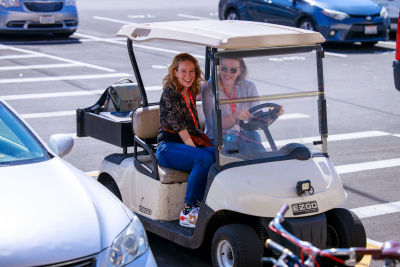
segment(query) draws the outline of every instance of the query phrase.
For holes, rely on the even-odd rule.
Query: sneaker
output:
[[[198,210],[195,208],[190,208],[190,211],[188,208],[184,208],[180,213],[180,218],[179,223],[180,225],[185,227],[194,228],[196,224],[198,216]]]
[[[195,208],[197,211],[198,214],[200,210],[200,201],[198,200],[194,206],[194,210]]]

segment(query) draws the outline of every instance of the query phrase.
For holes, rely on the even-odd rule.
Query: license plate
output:
[[[52,16],[40,16],[39,21],[42,24],[54,24],[55,22],[54,17]]]
[[[316,201],[310,201],[308,202],[296,203],[291,205],[293,215],[300,215],[310,213],[318,212],[318,205]]]
[[[365,28],[364,33],[367,35],[377,34],[378,33],[377,26],[375,25],[366,25]]]

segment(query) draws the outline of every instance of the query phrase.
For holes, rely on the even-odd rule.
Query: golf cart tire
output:
[[[233,263],[231,266],[235,267],[248,266],[261,266],[261,262],[260,260],[262,256],[263,250],[260,242],[255,231],[251,226],[243,224],[229,224],[221,227],[216,231],[213,237],[211,249],[211,253],[213,266],[230,266],[228,265],[221,265],[218,260],[218,254],[220,250],[219,248],[219,244],[226,243],[232,248]]]
[[[327,219],[327,226],[328,230],[327,237],[327,247],[329,248],[334,247],[339,248],[362,247],[366,247],[366,233],[363,225],[361,221],[356,214],[349,210],[342,208],[334,208],[326,213]],[[357,260],[361,260],[363,257],[357,257]]]

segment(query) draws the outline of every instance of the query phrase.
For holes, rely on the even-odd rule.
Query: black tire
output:
[[[362,45],[365,47],[373,47],[376,43],[377,45],[378,41],[373,41],[375,42],[362,42]]]
[[[313,31],[317,31],[316,30],[315,24],[310,18],[306,17],[302,19],[298,22],[297,27],[300,28]]]
[[[234,9],[230,8],[232,9],[230,9],[226,12],[225,19],[228,20],[240,20],[240,18],[238,12]]]
[[[102,184],[109,190],[122,201],[122,197],[118,187],[116,183],[113,181],[106,181]]]
[[[230,224],[220,227],[214,234],[212,242],[211,253],[213,266],[227,267],[230,266],[234,267],[249,266],[261,266],[261,260],[263,249],[254,229],[248,225],[242,224]]]
[[[363,225],[361,221],[356,214],[349,210],[342,208],[336,208],[331,210],[326,213],[327,221],[327,248],[339,248],[362,247],[366,247],[367,242],[366,233]],[[357,257],[357,260],[360,261],[363,257]]]

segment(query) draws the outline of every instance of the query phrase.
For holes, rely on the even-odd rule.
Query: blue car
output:
[[[370,0],[220,0],[219,5],[219,19],[245,20],[256,21],[278,24],[292,26],[320,32],[328,42],[360,42],[365,45],[373,45],[380,41],[387,40],[390,27],[390,21],[387,10],[383,7]]]

